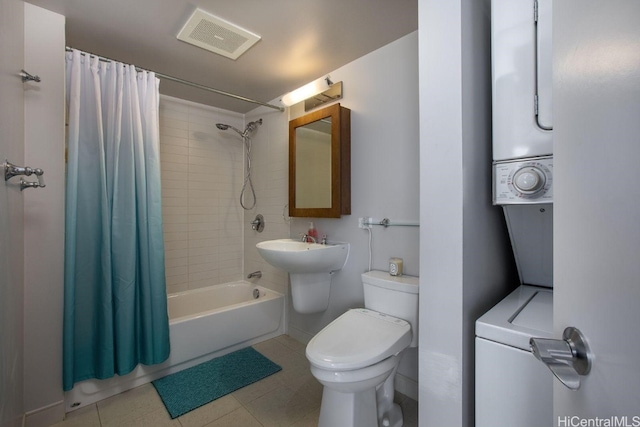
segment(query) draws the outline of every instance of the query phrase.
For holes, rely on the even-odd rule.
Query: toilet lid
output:
[[[367,367],[398,353],[409,345],[412,337],[410,325],[407,321],[366,309],[352,309],[345,313],[335,320],[314,336],[307,346],[306,353],[308,360],[317,367],[334,370],[352,370]]]

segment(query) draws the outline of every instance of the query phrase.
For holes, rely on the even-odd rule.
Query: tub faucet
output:
[[[262,276],[262,272],[258,270],[248,274],[247,278],[249,279],[256,278],[261,278]]]
[[[317,243],[317,239],[312,236],[309,235],[305,233],[302,233],[301,241],[303,242],[307,242],[309,238],[313,243]]]

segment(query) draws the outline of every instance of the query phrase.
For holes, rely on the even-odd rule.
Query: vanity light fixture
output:
[[[330,75],[316,80],[293,91],[284,95],[281,99],[282,103],[286,106],[290,106],[300,102],[305,101],[305,111],[309,110],[330,101],[338,100],[342,98],[342,81],[334,84],[330,79]]]

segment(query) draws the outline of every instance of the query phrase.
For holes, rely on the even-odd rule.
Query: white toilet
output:
[[[324,386],[319,423],[319,427],[402,427],[403,419],[400,407],[393,402],[395,374],[404,348],[417,346],[418,334],[418,278],[410,276],[390,276],[388,272],[370,271],[362,275],[365,309],[352,309],[340,316],[312,338],[306,349],[306,356],[310,363],[312,375]]]

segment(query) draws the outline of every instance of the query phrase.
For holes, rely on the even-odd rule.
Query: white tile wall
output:
[[[162,177],[163,210],[167,290],[169,294],[241,279],[243,275],[243,211],[239,204],[239,195],[243,180],[243,145],[240,136],[232,131],[221,131],[216,128],[215,123],[226,123],[242,129],[244,122],[243,115],[169,97],[161,96],[160,108],[161,173]]]
[[[289,237],[289,222],[283,216],[283,211],[288,201],[288,117],[286,113],[270,110],[264,107],[260,107],[247,114],[246,122],[262,119],[263,123],[253,135],[252,140],[252,169],[257,201],[255,208],[245,212],[245,224],[243,224],[245,237],[244,257],[245,263],[244,269],[245,276],[254,271],[259,270],[263,273],[262,278],[252,280],[257,284],[284,294],[288,294],[288,274],[282,270],[276,268],[267,263],[258,253],[255,244],[262,241]],[[259,233],[251,229],[250,222],[258,214],[263,214],[266,224],[263,232]]]

